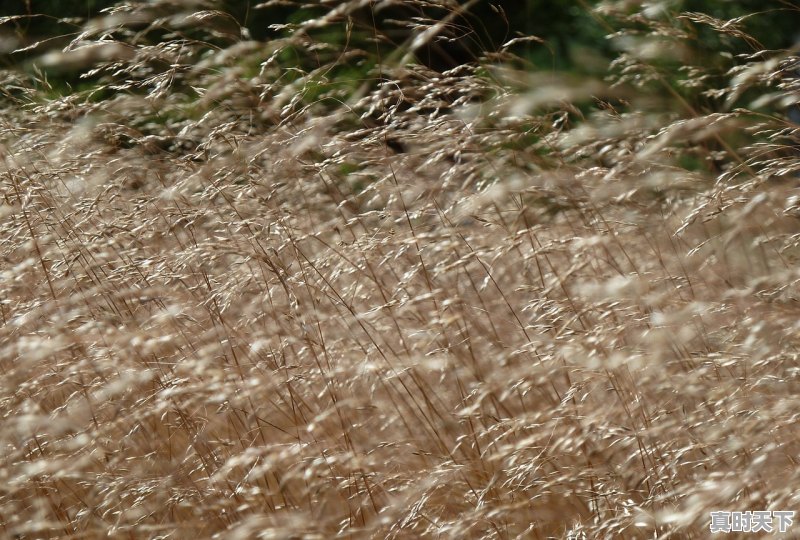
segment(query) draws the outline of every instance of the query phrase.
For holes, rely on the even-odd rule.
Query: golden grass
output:
[[[247,80],[210,69],[191,75],[220,91],[197,111],[156,80],[149,97],[121,91],[95,104],[78,94],[38,103],[23,96],[3,112],[0,243],[0,411],[0,530],[8,538],[563,538],[706,538],[711,510],[793,510],[799,502],[798,349],[800,330],[797,179],[774,180],[763,152],[743,166],[734,151],[719,178],[674,166],[674,144],[708,127],[692,149],[726,133],[743,115],[698,117],[687,136],[678,119],[642,113],[601,114],[574,128],[551,128],[562,112],[541,113],[532,96],[466,68],[444,75],[410,67],[385,73],[393,81],[338,109],[290,106],[268,90],[268,76]],[[528,131],[542,135],[532,147],[516,144]],[[402,143],[404,152],[392,151],[388,139]]]

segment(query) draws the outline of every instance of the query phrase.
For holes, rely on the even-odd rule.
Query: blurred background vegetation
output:
[[[537,36],[543,43],[525,42],[514,50],[538,69],[570,70],[581,73],[596,72],[602,64],[601,59],[610,60],[615,54],[614,46],[606,37],[609,33],[620,29],[621,15],[637,13],[640,2],[599,2],[595,0],[483,0],[468,2],[460,2],[468,8],[452,20],[445,40],[421,50],[418,59],[434,68],[443,69],[476,59],[484,52],[496,50],[513,38],[521,36]],[[82,23],[115,6],[146,6],[148,2],[121,2],[113,0],[84,0],[73,2],[54,0],[1,0],[0,16],[6,17],[2,30],[2,50],[7,64],[26,58],[27,54],[11,52],[46,39],[44,46],[61,45],[79,32]],[[800,37],[798,7],[794,1],[764,2],[760,0],[677,0],[651,3],[651,12],[701,12],[723,21],[742,17],[742,28],[767,49],[789,48]],[[299,24],[330,11],[339,2],[269,2],[226,0],[173,3],[176,10],[202,8],[219,10],[231,16],[256,40],[268,40],[287,34],[287,27],[278,28],[274,25]],[[358,38],[374,39],[376,30],[384,47],[399,46],[409,35],[403,24],[415,18],[432,21],[444,19],[457,2],[432,2],[429,8],[422,8],[411,3],[374,1],[350,13]],[[701,54],[721,49],[748,52],[748,44],[729,39],[706,27],[696,29],[696,53]],[[608,3],[607,16],[600,15],[593,10],[604,5]],[[344,40],[346,32],[343,18],[338,38]],[[325,31],[329,40],[337,37],[329,26]],[[168,3],[158,2],[161,9]]]
[[[251,1],[219,0],[120,2],[109,0],[57,1],[53,0],[1,1],[0,50],[6,69],[27,74],[50,95],[64,95],[79,90],[100,100],[112,89],[155,95],[168,83],[175,99],[189,102],[197,97],[195,89],[221,82],[223,72],[249,84],[252,105],[271,99],[302,79],[301,101],[286,96],[294,105],[350,102],[398,75],[387,74],[400,66],[415,64],[442,74],[466,64],[490,74],[494,66],[505,65],[526,73],[549,73],[596,80],[638,92],[636,110],[666,112],[685,117],[728,111],[740,105],[758,112],[783,114],[786,110],[786,94],[760,100],[766,88],[779,82],[774,76],[751,76],[746,85],[727,87],[737,70],[771,56],[786,55],[798,40],[800,10],[793,0],[668,0],[648,2],[624,0],[472,0],[428,2]],[[205,72],[218,79],[189,80],[183,76],[223,49],[225,65]],[[560,121],[575,125],[599,105],[586,98],[567,111]],[[59,56],[60,52],[97,42],[131,46],[97,49],[95,54]],[[600,108],[620,112],[628,109],[625,100],[601,103]],[[157,52],[137,53],[137,61],[126,64],[136,47],[148,46]],[[702,162],[714,162],[715,143],[711,143]],[[199,114],[200,109],[185,107],[177,116]],[[177,46],[181,50],[167,60],[166,50]],[[231,94],[223,91],[215,103],[223,103]],[[694,170],[698,165],[687,158],[683,165]],[[158,72],[169,81],[156,82]],[[433,35],[419,39],[430,28]]]

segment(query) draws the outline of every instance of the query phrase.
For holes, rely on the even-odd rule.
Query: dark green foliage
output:
[[[21,47],[39,40],[60,36],[73,35],[78,32],[83,21],[99,14],[102,9],[113,6],[119,2],[115,0],[80,0],[73,2],[65,2],[57,0],[0,0],[0,17],[18,17],[13,20],[6,22],[2,27],[4,33],[16,35]]]

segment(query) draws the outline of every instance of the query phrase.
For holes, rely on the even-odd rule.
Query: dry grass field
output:
[[[270,44],[230,37],[230,21],[212,11],[154,13],[139,5],[90,21],[65,51],[43,54],[29,71],[3,70],[0,157],[0,529],[2,538],[326,539],[333,538],[707,538],[711,511],[800,510],[800,195],[795,128],[771,104],[785,103],[798,84],[781,76],[794,59],[785,51],[734,57],[716,86],[691,69],[689,77],[722,104],[717,111],[698,110],[644,55],[621,51],[614,82],[535,74],[502,50],[478,63],[439,73],[396,57],[381,59],[380,74],[346,87],[331,73],[367,52],[315,43],[309,28],[341,24],[353,2],[344,2],[331,15]],[[55,69],[87,73],[94,84],[66,91],[51,81]],[[285,66],[287,52],[307,54],[313,65]],[[432,23],[401,54],[443,30]],[[735,30],[696,14],[689,24]],[[661,86],[660,98],[642,85]]]

